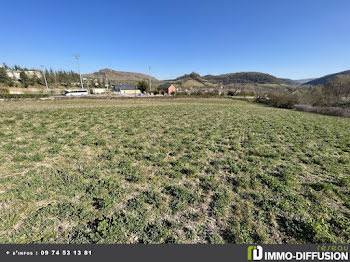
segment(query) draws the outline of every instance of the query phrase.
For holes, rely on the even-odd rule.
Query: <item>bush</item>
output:
[[[325,106],[316,106],[306,105],[300,104],[302,105],[295,105],[294,108],[299,111],[301,111],[315,113],[326,115],[336,116],[345,117],[350,117],[350,108],[335,107]]]
[[[236,94],[236,92],[235,92],[231,90],[227,92],[227,96],[235,96]]]
[[[7,99],[14,98],[38,98],[49,97],[49,95],[47,94],[1,94],[0,92],[0,97],[3,98],[9,98]]]
[[[3,94],[9,94],[9,89],[5,87],[0,87],[0,95]]]
[[[254,91],[244,90],[238,93],[236,93],[236,96],[245,96],[243,97],[248,96],[255,96],[255,92]]]
[[[269,94],[268,97],[270,99],[266,100],[269,105],[280,108],[286,108],[290,109],[291,108],[298,103],[298,99],[297,95],[287,93],[275,92],[276,93]]]
[[[324,86],[317,86],[313,88],[310,93],[306,94],[304,99],[304,101],[305,99],[307,104],[311,104],[313,106],[330,106],[330,105],[334,99],[333,96],[329,95],[326,95],[324,88]]]

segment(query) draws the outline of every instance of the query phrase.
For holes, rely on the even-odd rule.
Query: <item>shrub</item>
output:
[[[275,92],[276,93],[269,94],[268,97],[270,99],[266,100],[269,105],[280,108],[291,108],[298,103],[298,98],[296,95],[287,93]]]
[[[296,110],[301,111],[315,113],[326,115],[337,116],[346,117],[350,117],[350,109],[348,108],[335,107],[325,106],[315,106],[300,104],[302,105],[295,105],[294,107]]]
[[[5,93],[7,94],[1,94],[1,91],[0,93],[0,97],[3,98],[9,98],[7,99],[14,98],[38,98],[49,97],[49,95],[47,94],[11,94]]]
[[[223,93],[213,92],[205,92],[198,91],[189,93],[185,92],[178,92],[177,91],[176,96],[186,96],[203,97],[212,97],[219,96],[223,95]]]
[[[8,88],[4,87],[0,87],[0,95],[5,94],[9,94],[9,92]]]
[[[313,106],[329,106],[334,98],[331,98],[331,95],[327,95],[326,96],[325,91],[323,86],[316,86],[307,94],[305,96],[306,101],[304,101],[308,104],[310,104]]]
[[[247,96],[255,96],[255,92],[254,91],[244,90],[236,94],[236,96],[242,96],[246,97]]]

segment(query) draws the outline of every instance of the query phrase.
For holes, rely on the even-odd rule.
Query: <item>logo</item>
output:
[[[247,252],[247,256],[248,260],[261,260],[263,257],[263,248],[261,246],[257,245],[258,246],[248,246]]]

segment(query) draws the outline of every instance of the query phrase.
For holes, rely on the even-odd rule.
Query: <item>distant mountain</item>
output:
[[[236,84],[272,85],[279,86],[297,86],[309,82],[314,79],[291,80],[291,79],[278,78],[269,74],[257,72],[246,72],[232,73],[217,75],[209,75],[201,76],[197,73],[194,72],[184,75],[172,80],[163,80],[161,81],[151,76],[152,83],[155,87],[161,84],[168,83],[173,84],[178,87],[189,88],[200,88],[205,87],[210,88],[214,88]],[[149,76],[141,73],[127,72],[116,71],[111,69],[106,68],[94,73],[84,75],[84,77],[91,79],[106,79],[106,76],[111,84],[129,84],[136,85],[138,81],[149,80]]]
[[[315,79],[316,78],[307,78],[307,79],[293,80],[299,83],[299,85],[301,85],[305,83],[309,82]]]
[[[101,70],[100,71],[89,74],[85,74],[84,77],[92,79],[104,79],[107,77],[109,81],[113,84],[135,84],[139,81],[145,80],[149,80],[149,76],[141,73],[127,72],[116,71],[111,69],[106,68]],[[151,78],[152,81],[156,82],[158,81],[156,78],[152,77]]]
[[[314,78],[303,79],[295,80],[284,78],[280,78],[283,82],[289,85],[301,85],[307,82],[314,80]]]
[[[286,84],[289,85],[299,85],[299,84],[298,80],[294,80],[286,78],[278,78],[281,80]]]
[[[341,75],[350,75],[350,70],[346,70],[348,71],[345,71],[337,73],[327,75],[320,78],[315,79],[311,81],[309,81],[305,83],[302,84],[305,85],[318,85],[325,84],[331,79]]]
[[[218,87],[222,85],[226,86],[233,84],[286,84],[282,80],[271,75],[263,73],[255,72],[247,72],[233,73],[218,75],[209,75],[201,76],[193,71],[191,74],[186,74],[177,78],[173,80],[166,80],[165,82],[174,84],[185,88],[192,87]]]
[[[254,84],[252,83],[261,84],[283,84],[284,82],[280,79],[273,76],[269,74],[257,72],[242,72],[238,73],[234,73],[218,75],[216,76],[212,75],[208,75],[201,77],[204,79],[211,82],[217,83],[221,83],[225,85],[230,84],[238,83],[245,84]]]

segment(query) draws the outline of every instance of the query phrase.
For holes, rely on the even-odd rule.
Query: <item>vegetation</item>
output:
[[[143,81],[138,82],[136,87],[142,92],[149,92],[150,89],[149,84],[146,80],[141,80]]]
[[[0,67],[0,82],[3,86],[3,84],[8,84],[10,83],[10,79],[7,75],[6,72],[6,68],[4,67]]]
[[[111,84],[135,85],[139,82],[144,80],[148,80],[150,77],[149,75],[139,73],[127,72],[121,72],[106,68],[99,71],[90,74],[86,74],[83,76],[92,79],[94,79],[103,80],[107,82],[107,78]],[[156,78],[152,77],[151,77],[152,82],[153,83],[159,82]]]
[[[308,88],[301,88],[293,92],[284,91],[282,90],[258,93],[255,100],[258,102],[268,104],[275,107],[288,108],[296,108],[302,111],[312,112],[337,116],[350,117],[350,75],[337,75],[334,77],[329,79],[325,85],[311,86]]]
[[[306,85],[314,85],[312,86],[319,85],[323,85],[325,84],[334,78],[340,76],[349,76],[350,74],[350,70],[346,70],[348,71],[345,71],[333,74],[328,75],[315,79],[312,80],[305,83],[303,84]]]
[[[0,95],[7,94],[9,94],[9,89],[6,87],[0,87]]]
[[[298,96],[294,94],[292,94],[285,92],[272,92],[262,97],[258,96],[257,96],[255,101],[261,103],[265,103],[275,107],[282,108],[286,108],[290,109],[294,107],[298,102]]]
[[[270,84],[283,84],[283,81],[271,75],[263,73],[255,72],[240,72],[242,73],[237,73],[225,74],[216,76],[212,75],[209,75],[202,77],[206,80],[212,81],[212,82],[225,84],[240,83],[249,83]]]
[[[320,88],[319,92],[320,92],[319,96],[320,96],[324,99],[319,99],[319,101],[315,101],[313,105],[339,105],[348,104],[350,107],[350,102],[345,99],[350,97],[350,75],[340,75],[330,79],[324,86],[318,87]]]
[[[173,94],[177,97],[202,97],[207,98],[214,97],[218,97],[222,96],[223,98],[223,93],[213,92],[194,92],[190,93],[184,92],[178,92]],[[164,91],[163,92],[164,94]]]
[[[0,108],[0,243],[350,243],[350,121],[346,119],[281,109],[230,99],[177,99],[89,100],[80,99],[55,101],[1,102]]]
[[[193,72],[189,74],[186,74],[175,79],[178,80],[186,80],[190,79],[195,80],[203,84],[205,84],[206,80],[205,80],[197,73]]]
[[[36,94],[32,93],[28,94],[11,94],[3,93],[3,95],[0,91],[0,98],[40,98],[49,97],[49,94]]]
[[[44,86],[45,84],[43,77],[39,77],[35,74],[29,76],[27,72],[30,70],[27,68],[23,68],[17,65],[10,67],[4,63],[0,70],[0,83],[3,86],[10,87],[14,86],[14,80],[7,76],[6,69],[10,69],[13,71],[20,71],[20,77],[21,87],[27,88],[30,86]],[[73,71],[65,71],[61,70],[55,71],[51,69],[44,71],[48,84],[52,87],[64,86],[68,87],[69,86],[74,86],[74,83],[80,81],[79,75]],[[39,73],[40,71],[33,69],[29,69]]]
[[[20,74],[20,76],[21,82],[24,88],[28,88],[29,84],[28,77],[27,75],[23,70]]]
[[[80,78],[79,74],[73,71],[65,71],[61,70],[55,71],[51,69],[50,70],[46,70],[45,73],[47,81],[50,86],[55,85],[60,85],[68,87],[69,86],[74,86],[74,83],[80,83]],[[43,79],[41,79],[40,82],[43,86],[45,84]]]

